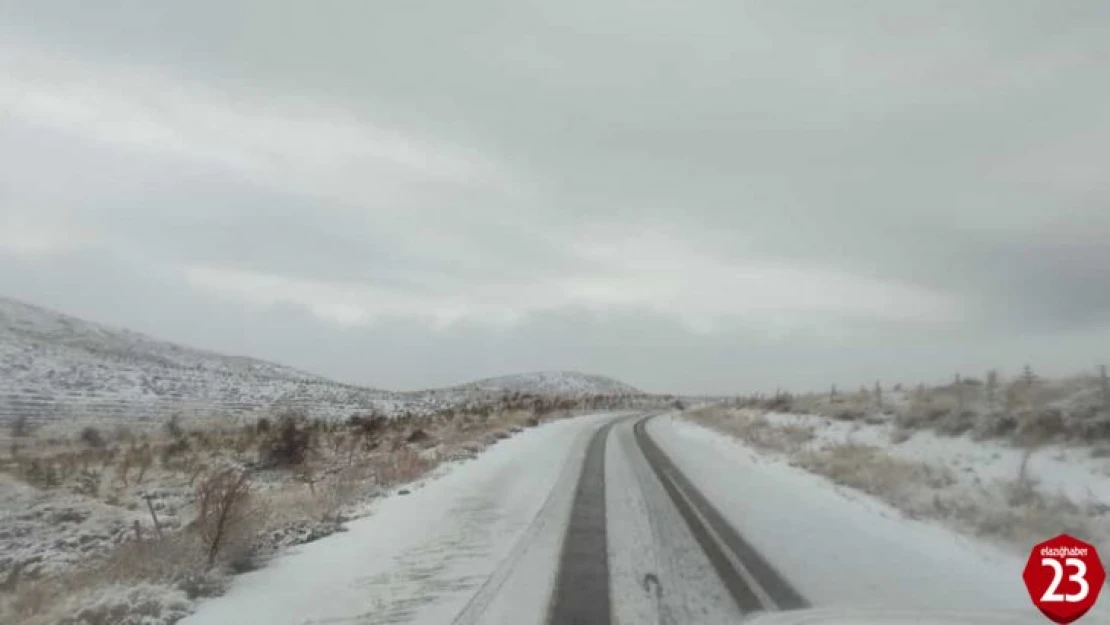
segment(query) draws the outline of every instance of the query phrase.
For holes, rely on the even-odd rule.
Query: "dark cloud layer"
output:
[[[1104,2],[945,2],[916,6],[883,2],[539,2],[403,3],[191,2],[0,2],[0,225],[0,291],[204,346],[245,352],[380,386],[415,387],[522,369],[573,367],[611,373],[653,388],[725,390],[740,386],[852,384],[857,377],[946,375],[950,369],[1044,361],[1048,367],[1085,368],[1110,349],[1110,85],[1099,77],[1110,67],[1109,8]]]

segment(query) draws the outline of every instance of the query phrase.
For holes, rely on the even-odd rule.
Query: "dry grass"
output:
[[[334,425],[303,425],[304,458],[297,465],[258,472],[250,468],[263,453],[272,454],[272,440],[282,433],[278,426],[264,432],[253,426],[200,431],[191,423],[185,433],[153,432],[141,439],[108,442],[104,447],[94,449],[74,441],[28,439],[8,465],[14,476],[47,492],[69,497],[73,490],[112,506],[128,502],[136,509],[146,510],[140,494],[150,489],[174,492],[186,507],[177,512],[188,522],[167,526],[166,511],[161,512],[164,536],[156,536],[149,525],[141,538],[114,545],[82,563],[81,567],[34,580],[24,575],[11,593],[0,596],[0,621],[7,623],[53,623],[63,616],[57,597],[88,597],[90,601],[105,589],[150,584],[196,596],[220,592],[225,573],[255,568],[268,549],[330,534],[367,496],[424,477],[456,448],[466,445],[477,451],[485,445],[481,439],[499,432],[517,431],[537,417],[524,411],[504,411],[483,416],[466,415],[444,422],[389,422],[386,431],[367,432]],[[405,443],[420,428],[426,436],[419,445]],[[252,489],[249,482],[254,472],[260,480]]]
[[[94,598],[108,591],[125,598],[128,588],[146,584],[189,597],[218,593],[226,573],[250,568],[277,549],[315,539],[341,529],[340,523],[365,511],[364,503],[384,490],[424,478],[444,460],[472,458],[488,446],[542,422],[588,412],[658,404],[652,398],[592,396],[555,398],[516,393],[435,412],[392,419],[380,414],[359,415],[344,422],[327,422],[280,410],[261,418],[151,421],[105,428],[76,436],[68,423],[51,422],[30,433],[1,431],[0,470],[39,490],[43,497],[81,514],[99,514],[110,536],[92,545],[81,545],[80,567],[72,565],[78,547],[53,539],[59,534],[48,511],[27,540],[16,543],[21,552],[35,554],[26,562],[14,562],[15,569],[28,569],[11,593],[0,592],[0,623],[55,623],[73,603],[58,603],[57,596]],[[215,474],[229,468],[250,479],[252,487],[229,508],[231,524],[206,534],[220,514],[201,514],[197,524],[198,496]],[[149,500],[156,509],[163,535],[157,535],[144,519],[141,538],[121,541],[118,519],[145,512]],[[97,605],[91,614],[120,623],[120,603]],[[143,596],[130,598],[140,612],[154,609]],[[37,564],[44,557],[52,566]]]
[[[798,465],[814,473],[826,476],[835,483],[857,489],[890,501],[902,501],[907,497],[920,492],[922,488],[935,490],[953,485],[956,481],[946,469],[938,469],[923,463],[910,462],[892,457],[877,447],[852,443],[827,446],[821,449],[809,449],[796,456]]]
[[[399,484],[413,482],[428,474],[439,462],[424,456],[418,452],[411,449],[406,448],[382,457],[371,465],[373,473],[378,484],[388,488]]]
[[[214,566],[221,553],[229,550],[242,549],[242,545],[252,539],[264,516],[260,508],[251,501],[249,474],[241,469],[229,468],[210,473],[197,486],[195,503],[197,510],[194,526],[204,541],[208,566]]]
[[[57,576],[33,581],[20,585],[15,593],[8,597],[2,613],[7,622],[34,625],[50,623],[69,614],[58,613],[59,599],[94,595],[110,587],[146,584],[178,588],[188,594],[207,585],[205,594],[218,594],[223,588],[218,578],[208,576],[202,543],[195,533],[178,533],[163,537],[125,543],[97,562],[89,563],[85,568]]]
[[[979,487],[977,491],[961,486],[947,467],[897,458],[880,447],[849,442],[816,446],[814,429],[792,424],[773,424],[757,411],[710,407],[687,413],[688,418],[735,437],[757,449],[782,454],[795,466],[827,478],[834,483],[869,494],[890,504],[912,518],[930,518],[948,522],[965,531],[1022,545],[1060,533],[1091,537],[1104,536],[1107,528],[1096,527],[1092,522],[1096,515],[1094,503],[1079,505],[1062,495],[1049,495],[1038,489],[1036,481],[1026,470],[1028,458],[1037,448],[1029,447],[1015,479],[995,484],[993,488]],[[898,442],[908,437],[912,430],[898,428],[892,431]]]
[[[810,443],[815,439],[815,427],[792,424],[773,424],[764,416],[743,411],[730,411],[716,406],[691,412],[688,416],[717,430],[729,434],[758,449],[786,454],[796,465],[826,477],[837,483],[888,499],[898,499],[921,488],[936,489],[952,485],[955,481],[947,470],[939,470],[922,463],[914,463],[894,458],[877,447],[852,443],[839,444],[816,447]]]
[[[158,536],[144,523],[141,540],[107,544],[78,568],[26,577],[9,594],[0,594],[0,621],[7,623],[54,623],[73,605],[57,603],[58,596],[95,598],[99,593],[147,584],[192,597],[219,593],[227,574],[253,568],[275,551],[341,530],[340,523],[366,510],[362,503],[386,490],[424,478],[446,459],[471,458],[486,447],[544,421],[572,416],[588,410],[571,402],[543,408],[542,401],[522,397],[500,410],[487,407],[432,416],[391,419],[373,415],[340,423],[315,421],[287,413],[249,422],[175,422],[140,431],[87,434],[82,441],[42,430],[39,437],[21,438],[17,456],[2,459],[10,475],[43,491],[71,498],[74,491],[122,511],[146,511],[143,493],[159,492],[155,502],[164,536]],[[225,470],[254,483],[248,490],[246,480],[233,489],[210,488]],[[208,491],[238,494],[231,498],[210,497],[209,514],[198,514]],[[513,403],[539,402],[539,408],[512,408]],[[607,406],[592,406],[590,412]]]
[[[1110,441],[1110,383],[1090,374],[1043,380],[1030,371],[1004,378],[996,372],[987,372],[983,379],[955,376],[951,383],[928,387],[922,386],[915,388],[873,386],[847,392],[833,388],[828,392],[807,394],[739,397],[729,402],[733,407],[775,412],[816,415],[838,420],[876,424],[892,422],[904,429],[930,429],[947,436],[970,435],[979,440],[1006,439],[1022,444],[1029,438],[1058,440],[1081,443]]]
[[[736,437],[760,449],[792,454],[801,451],[815,436],[814,427],[789,424],[777,425],[771,424],[766,417],[742,411],[731,411],[715,406],[695,410],[686,414],[688,418],[704,423],[718,430]]]

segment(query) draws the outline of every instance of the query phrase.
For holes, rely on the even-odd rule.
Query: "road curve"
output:
[[[708,500],[682,473],[651,438],[644,425],[656,414],[637,417],[633,429],[637,448],[689,532],[741,613],[805,608],[809,604],[722,516]],[[590,442],[578,483],[562,548],[558,572],[546,623],[557,625],[586,623],[607,624],[614,621],[608,534],[613,528],[606,514],[606,444],[611,428],[625,424],[626,418],[606,424],[596,432]],[[661,582],[652,571],[644,571],[645,584],[653,583],[658,588]],[[661,585],[670,585],[674,580],[663,580]],[[667,621],[660,613],[659,622]]]
[[[407,496],[385,497],[374,503],[373,513],[350,523],[346,532],[296,548],[260,570],[238,577],[226,595],[203,603],[184,623],[195,625],[234,625],[245,621],[290,625],[391,625],[596,623],[668,625],[687,623],[734,625],[752,610],[793,607],[796,603],[763,563],[742,547],[701,495],[652,443],[670,449],[633,426],[644,414],[607,414],[556,421],[524,432],[491,448],[477,459],[444,468],[440,474],[412,487]]]
[[[809,612],[766,614],[812,604],[825,608],[992,609],[1028,616],[1027,596],[1013,580],[1025,561],[1008,557],[984,564],[978,560],[992,552],[951,543],[951,534],[910,525],[842,498],[816,476],[765,471],[764,463],[737,452],[734,443],[667,418],[647,422],[642,414],[604,413],[551,422],[499,443],[474,460],[446,466],[402,496],[383,497],[373,504],[372,514],[351,522],[345,532],[297,547],[257,571],[237,577],[225,595],[202,603],[181,625],[236,625],[245,621],[286,625],[456,625],[574,623],[735,625],[757,610],[770,618],[804,618]]]
[[[650,437],[645,426],[650,416],[638,420],[634,427],[635,437],[640,449],[697,541],[742,612],[747,613],[766,610],[802,609],[809,606],[808,602],[724,518],[710,502],[682,473]]]
[[[608,563],[608,533],[606,509],[605,449],[609,431],[616,422],[610,422],[599,429],[591,439],[577,487],[559,563],[559,573],[554,591],[548,622],[554,624],[591,624],[606,625],[611,622],[610,573]]]

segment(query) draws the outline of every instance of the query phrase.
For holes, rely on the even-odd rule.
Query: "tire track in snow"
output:
[[[610,422],[596,432],[590,442],[579,480],[559,564],[559,572],[547,621],[555,625],[589,624],[594,625],[608,625],[611,621],[610,573],[608,559],[608,533],[606,511],[605,470],[606,443],[608,434],[615,422]]]
[[[607,480],[611,587],[614,621],[622,625],[678,625],[688,623],[703,625],[733,625],[743,620],[743,615],[639,448],[630,422],[616,427],[610,436],[606,473]]]
[[[536,515],[514,544],[508,554],[478,588],[466,605],[452,621],[452,625],[472,625],[481,621],[513,572],[531,549],[535,547],[538,537],[546,531],[553,523],[558,522],[561,516],[559,512],[578,478],[581,471],[583,457],[587,447],[587,436],[592,436],[595,431],[588,431],[583,433],[573,446],[553,487]]]
[[[498,615],[490,616],[491,607],[505,592],[506,583],[534,550],[543,550],[544,534],[563,526],[588,442],[598,428],[589,428],[576,435],[551,489],[533,517],[525,523],[505,523],[506,493],[518,472],[513,465],[505,465],[478,493],[461,497],[446,511],[445,518],[454,519],[448,530],[432,540],[396,555],[388,571],[356,580],[354,585],[368,589],[369,605],[359,614],[337,618],[305,621],[305,625],[397,625],[416,622],[446,622],[462,625],[499,621]],[[489,575],[474,574],[502,538],[505,531],[520,535]],[[435,607],[444,597],[461,593],[470,594],[470,599],[451,621],[434,617]],[[542,598],[531,608],[542,617]]]
[[[677,468],[646,432],[645,426],[650,417],[644,417],[634,425],[634,433],[642,452],[725,585],[741,610],[747,613],[765,610],[794,609],[808,607],[808,602],[748,543],[739,534]]]

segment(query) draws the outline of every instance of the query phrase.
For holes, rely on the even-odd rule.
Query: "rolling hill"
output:
[[[0,420],[24,416],[34,421],[100,419],[131,421],[161,420],[172,414],[219,417],[245,415],[282,406],[304,408],[316,417],[343,418],[353,413],[373,410],[388,414],[427,413],[481,396],[506,393],[563,394],[639,394],[636,389],[607,377],[571,372],[547,372],[497,377],[443,389],[414,392],[392,392],[336,382],[314,374],[270,362],[190,348],[127,330],[98,324],[0,296]]]
[[[604,394],[642,394],[639,389],[609,377],[570,371],[543,371],[487,378],[452,388],[459,390],[472,390],[486,392],[510,393],[561,394],[599,393]]]

